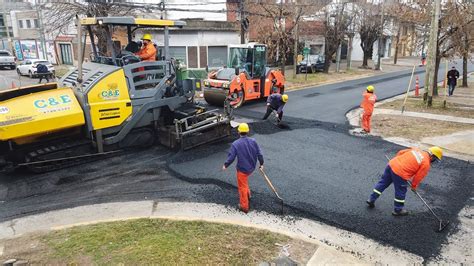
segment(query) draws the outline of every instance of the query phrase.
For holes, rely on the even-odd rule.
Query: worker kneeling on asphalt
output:
[[[263,169],[264,159],[260,148],[255,139],[248,137],[249,127],[247,123],[241,123],[238,127],[240,138],[233,142],[226,161],[221,169],[225,170],[232,164],[236,157],[238,161],[236,166],[237,172],[237,183],[239,192],[240,202],[239,209],[246,213],[249,211],[249,198],[251,198],[248,182],[248,177],[255,169],[257,161],[258,160],[262,169]]]
[[[370,133],[371,127],[371,118],[376,100],[376,96],[374,92],[374,86],[371,85],[366,88],[366,90],[363,94],[363,99],[360,105],[363,109],[362,122],[363,133]]]
[[[394,207],[394,211],[391,213],[395,216],[401,216],[408,215],[407,211],[403,209],[404,206],[408,183],[411,179],[411,189],[415,192],[419,184],[428,173],[430,169],[431,164],[442,159],[442,148],[434,146],[428,149],[428,151],[423,151],[417,148],[410,148],[399,151],[395,157],[390,160],[380,180],[376,185],[372,193],[367,201],[368,206],[371,208],[375,208],[375,202],[385,189],[393,182],[395,190]]]
[[[287,94],[273,93],[267,99],[267,108],[266,113],[263,118],[263,120],[266,120],[273,111],[277,112],[279,123],[282,119],[283,115],[283,108],[286,103],[288,100],[288,96]]]

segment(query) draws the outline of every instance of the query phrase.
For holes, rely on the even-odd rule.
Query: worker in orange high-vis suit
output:
[[[372,193],[367,201],[368,206],[371,208],[375,208],[375,202],[385,189],[393,182],[395,190],[394,207],[394,211],[391,213],[395,216],[401,216],[408,215],[408,211],[403,210],[408,183],[411,179],[411,189],[415,191],[420,183],[430,170],[431,164],[442,159],[442,148],[434,146],[425,151],[418,148],[410,148],[399,151],[395,157],[389,161],[382,176],[380,181],[376,185]]]
[[[148,34],[144,34],[142,38],[142,43],[143,41],[142,48],[135,54],[143,61],[156,61],[156,55],[157,51],[152,42],[152,35],[147,33]]]
[[[366,90],[363,94],[363,99],[360,105],[363,109],[362,119],[362,123],[363,133],[370,133],[371,127],[371,118],[376,100],[376,96],[374,92],[374,86],[371,85],[366,88]]]
[[[251,198],[250,191],[248,184],[248,178],[255,169],[257,161],[258,160],[260,164],[260,168],[263,169],[264,159],[260,148],[255,139],[248,137],[249,129],[249,125],[246,123],[241,123],[238,127],[240,138],[233,142],[226,161],[221,169],[225,170],[232,164],[236,157],[238,161],[236,166],[237,170],[237,180],[240,202],[239,209],[246,213],[249,211],[249,199]]]

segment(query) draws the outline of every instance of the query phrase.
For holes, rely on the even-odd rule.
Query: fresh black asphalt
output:
[[[272,123],[258,120],[264,113],[264,104],[260,102],[249,104],[237,111],[237,116],[255,120],[251,124],[252,136],[256,138],[264,152],[267,172],[284,200],[286,215],[313,219],[358,233],[386,244],[392,245],[427,258],[434,258],[449,235],[457,231],[457,213],[467,205],[471,205],[474,165],[447,157],[440,166],[434,167],[419,189],[441,217],[450,219],[452,224],[442,233],[435,233],[436,222],[419,200],[410,191],[407,195],[407,207],[413,214],[407,217],[397,218],[391,216],[393,201],[393,187],[388,188],[372,211],[366,208],[365,201],[386,165],[385,155],[393,156],[402,147],[387,142],[377,137],[356,137],[348,134],[349,127],[343,114],[359,104],[364,87],[374,83],[379,99],[399,94],[406,90],[410,71],[404,71],[298,91],[290,92],[290,100],[285,110],[286,129],[276,128]],[[175,153],[159,147],[129,153],[90,164],[39,175],[21,174],[0,176],[0,222],[31,214],[88,204],[134,200],[159,200],[205,202],[224,204],[233,208],[238,203],[235,182],[235,170],[220,171],[232,138],[224,141],[183,152]],[[249,180],[253,197],[250,208],[280,214],[280,205],[257,171]]]

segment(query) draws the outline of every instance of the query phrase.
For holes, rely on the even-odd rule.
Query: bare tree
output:
[[[435,73],[438,73],[440,63],[442,58],[451,58],[455,56],[456,52],[463,51],[463,47],[465,46],[464,36],[469,36],[469,32],[474,23],[474,18],[470,4],[464,1],[449,1],[443,5],[439,26],[440,29],[437,41],[437,49],[435,67]],[[433,91],[433,95],[438,95],[437,79],[437,75],[434,76]],[[471,41],[472,35],[467,38],[469,49]],[[466,59],[466,75],[467,73],[467,57]]]
[[[335,4],[327,5],[324,10],[324,14],[325,18],[324,22],[325,54],[325,63],[323,72],[328,74],[331,61],[334,55],[343,41],[348,30],[348,28],[351,23],[351,17],[346,10],[346,3],[339,4],[337,3]]]
[[[47,33],[55,35],[64,34],[68,34],[70,28],[75,22],[76,16],[83,17],[96,17],[119,16],[133,16],[135,11],[147,9],[145,8],[147,7],[130,4],[111,1],[92,0],[84,1],[76,0],[72,1],[65,0],[61,1],[53,1],[43,5],[42,9],[44,10],[44,22],[46,34]],[[97,28],[95,34],[98,38],[98,46],[100,51],[105,51],[106,43],[105,33],[104,29]]]
[[[383,24],[380,23],[380,19],[376,19],[377,16],[380,17],[382,10],[381,5],[375,5],[371,3],[367,2],[362,2],[358,4],[357,12],[357,21],[359,22],[358,29],[361,41],[361,47],[363,51],[363,59],[362,68],[368,68],[368,62],[369,58],[372,58],[373,52],[373,47],[374,43],[378,40],[381,33],[383,29]]]
[[[424,48],[427,33],[426,26],[429,22],[430,17],[428,4],[429,4],[428,0],[420,0],[415,3],[413,2],[399,0],[397,1],[393,1],[388,4],[387,11],[387,15],[390,16],[393,21],[394,26],[396,30],[396,36],[394,42],[395,51],[394,58],[394,64],[398,64],[397,63],[399,52],[402,31],[405,26],[413,26],[419,29],[415,32],[421,36],[416,36],[416,40],[421,40],[421,43],[415,43],[419,46],[422,46],[421,51],[423,53],[425,49]]]
[[[295,32],[298,28],[297,26],[301,21],[303,17],[310,14],[316,10],[320,9],[327,0],[302,0],[294,1],[282,0],[278,2],[271,0],[260,0],[251,2],[247,4],[248,11],[245,12],[251,15],[250,20],[251,27],[255,27],[259,37],[257,41],[267,44],[269,53],[269,59],[279,63],[281,69],[284,73],[285,66],[288,60],[291,60],[291,55],[296,51],[291,51],[297,40],[295,40]]]
[[[463,60],[463,68],[462,83],[462,87],[466,87],[468,86],[467,82],[468,74],[467,68],[468,60],[472,59],[470,52],[474,50],[474,5],[469,4],[465,1],[460,1],[456,7],[455,12],[460,15],[457,16],[458,22],[460,29],[453,34],[452,38],[455,54],[461,56]]]

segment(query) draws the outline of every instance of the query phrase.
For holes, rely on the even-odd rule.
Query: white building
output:
[[[155,11],[151,13],[142,13],[138,15],[141,17],[159,19],[182,20],[186,21],[188,25],[180,29],[170,29],[170,52],[171,56],[186,64],[190,68],[219,67],[227,63],[227,49],[228,45],[235,44],[240,42],[238,30],[233,23],[227,22],[227,14],[226,1],[206,0],[126,0],[125,4],[146,5],[151,9]],[[73,22],[71,22],[67,30],[60,31],[51,31],[47,39],[54,40],[58,59],[58,63],[67,64],[74,64],[77,56],[75,42],[77,31]],[[158,46],[162,46],[164,42],[163,37],[163,32],[160,30],[150,32],[153,36],[153,40]],[[126,44],[126,39],[119,36],[120,44],[123,48]],[[139,30],[136,33],[135,39],[139,40],[144,32]],[[48,8],[54,8],[54,2],[50,0],[51,2],[47,4]],[[164,1],[164,12],[160,7]]]

